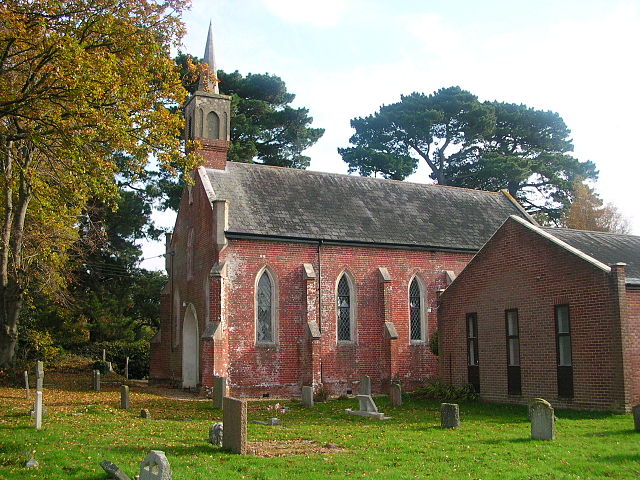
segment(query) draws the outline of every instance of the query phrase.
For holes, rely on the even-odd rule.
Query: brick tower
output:
[[[230,134],[230,116],[231,96],[219,94],[217,75],[217,69],[214,50],[212,25],[210,23],[204,57],[204,61],[208,66],[211,74],[200,78],[197,91],[190,98],[184,108],[184,113],[186,121],[185,130],[185,139],[190,140],[196,140],[202,145],[198,152],[202,154],[204,160],[203,165],[207,168],[219,170],[224,170],[226,165]]]

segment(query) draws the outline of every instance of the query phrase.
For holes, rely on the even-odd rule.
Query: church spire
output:
[[[217,77],[217,69],[213,39],[213,28],[211,20],[210,22],[204,56],[204,63],[207,63],[209,68],[209,78],[205,80],[203,77],[200,78],[198,86],[198,90],[206,90],[213,93],[219,93]]]

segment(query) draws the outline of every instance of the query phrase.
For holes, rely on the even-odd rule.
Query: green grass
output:
[[[150,449],[164,450],[172,466],[174,479],[297,479],[357,478],[506,479],[591,479],[595,478],[636,479],[640,478],[640,433],[634,433],[632,416],[591,412],[557,411],[557,440],[552,442],[532,441],[525,407],[474,403],[460,404],[462,427],[456,430],[439,429],[439,404],[408,399],[402,407],[391,408],[386,397],[375,398],[379,409],[394,418],[385,422],[344,414],[344,408],[356,408],[356,400],[334,400],[306,410],[298,402],[284,402],[292,408],[281,416],[283,427],[272,427],[250,424],[248,428],[249,441],[313,440],[318,448],[330,441],[345,450],[335,453],[311,453],[278,457],[238,456],[224,452],[206,441],[210,425],[221,418],[222,413],[212,410],[210,401],[179,401],[132,390],[132,410],[118,410],[119,393],[112,387],[98,394],[80,389],[45,389],[45,395],[49,413],[42,431],[35,431],[31,418],[25,415],[29,407],[21,389],[0,388],[0,479],[103,479],[107,477],[98,464],[105,459],[113,461],[132,477],[138,473],[139,463]],[[249,419],[265,419],[273,415],[265,408],[276,401],[249,403]],[[25,470],[23,464],[32,450],[41,467]],[[138,418],[140,408],[149,408],[153,417],[149,420]]]

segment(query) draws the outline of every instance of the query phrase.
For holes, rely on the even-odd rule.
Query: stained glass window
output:
[[[257,309],[256,338],[257,342],[273,342],[273,324],[272,283],[270,278],[266,271],[261,276],[258,283],[257,296]]]
[[[422,332],[421,305],[421,300],[420,287],[416,278],[414,278],[410,286],[409,296],[410,314],[410,340],[423,340]]]
[[[338,286],[337,304],[338,316],[338,341],[351,341],[351,300],[349,284],[345,274],[340,279]]]

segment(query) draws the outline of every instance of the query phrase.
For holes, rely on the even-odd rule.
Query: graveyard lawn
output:
[[[440,404],[405,398],[402,406],[393,407],[387,397],[374,397],[379,410],[393,418],[383,421],[350,415],[344,410],[359,406],[354,398],[328,401],[308,410],[300,402],[280,401],[290,410],[273,414],[275,400],[250,402],[248,406],[248,450],[256,455],[239,456],[225,452],[207,442],[210,425],[222,419],[222,411],[212,409],[211,400],[167,398],[140,386],[131,386],[130,410],[121,410],[119,385],[104,383],[100,393],[90,391],[91,378],[89,373],[74,384],[64,384],[55,376],[45,377],[44,402],[48,410],[41,431],[35,431],[32,418],[26,415],[31,406],[20,388],[0,388],[0,478],[10,480],[38,478],[95,480],[108,478],[98,463],[111,460],[132,478],[139,473],[139,464],[151,449],[165,451],[175,480],[190,480],[220,478],[282,479],[371,478],[496,479],[515,478],[538,479],[589,479],[596,478],[637,479],[640,475],[640,433],[635,433],[631,415],[556,410],[556,442],[531,441],[526,407],[472,403],[460,405],[461,427],[454,430],[440,428]],[[253,424],[250,420],[264,420],[275,415],[282,419],[282,427]],[[40,466],[29,470],[23,466],[32,451]],[[150,410],[151,419],[140,418],[140,410]],[[327,443],[336,444],[337,448],[326,448]]]

